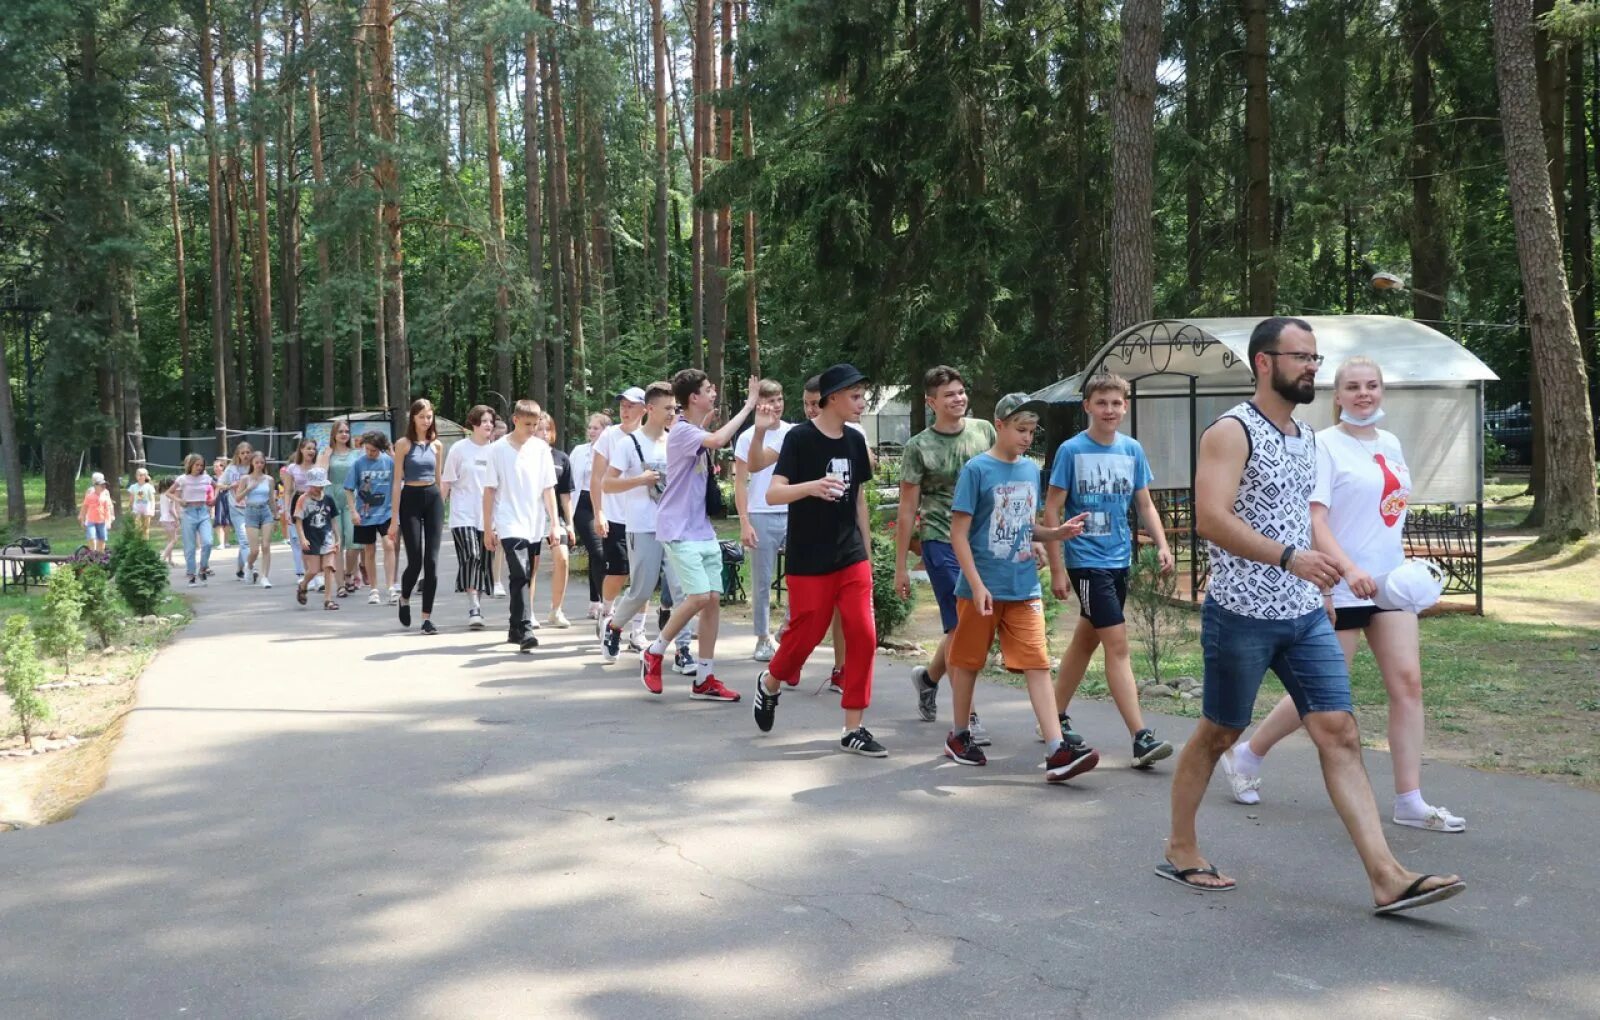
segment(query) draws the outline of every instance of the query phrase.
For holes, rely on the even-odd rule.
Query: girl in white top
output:
[[[167,537],[167,541],[162,553],[163,558],[167,565],[172,565],[173,552],[179,538],[179,528],[178,523],[182,505],[178,500],[175,479],[165,477],[157,487],[158,518],[162,528]]]
[[[1395,824],[1441,832],[1464,832],[1465,820],[1425,801],[1420,792],[1421,755],[1424,735],[1418,619],[1414,612],[1381,609],[1370,600],[1378,588],[1374,581],[1405,562],[1403,534],[1411,480],[1397,437],[1375,426],[1384,416],[1381,368],[1368,357],[1353,357],[1341,365],[1334,379],[1335,427],[1317,433],[1318,475],[1311,500],[1314,547],[1339,561],[1342,580],[1324,599],[1348,663],[1354,658],[1358,635],[1365,634],[1384,681],[1390,700],[1388,731],[1396,792],[1393,817]],[[1259,803],[1260,763],[1271,747],[1302,724],[1291,700],[1285,696],[1251,737],[1224,754],[1223,765],[1239,803]]]
[[[484,626],[480,603],[480,593],[487,593],[492,587],[492,559],[483,542],[482,495],[490,438],[494,430],[495,416],[491,408],[485,405],[476,405],[467,414],[468,435],[449,449],[441,476],[442,495],[449,505],[447,522],[455,548],[458,566],[456,590],[469,596],[468,623],[470,630],[481,630]]]
[[[589,415],[587,423],[587,441],[573,448],[569,455],[573,488],[576,497],[573,507],[574,537],[582,543],[587,553],[590,602],[588,618],[599,619],[601,615],[605,566],[602,540],[593,527],[593,507],[590,495],[595,441],[613,422],[608,415],[602,412]]]
[[[318,444],[316,438],[304,437],[297,444],[287,463],[280,469],[280,479],[283,495],[279,521],[285,532],[292,556],[297,582],[305,573],[299,530],[295,525],[292,514],[298,495],[306,490],[307,470],[316,465],[318,457]],[[309,590],[317,590],[323,575],[318,571]]]
[[[142,467],[137,469],[135,476],[135,483],[128,488],[134,521],[143,539],[148,541],[152,522],[156,514],[156,492],[147,469]]]

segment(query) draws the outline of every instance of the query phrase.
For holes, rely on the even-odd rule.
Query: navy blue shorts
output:
[[[923,540],[920,558],[928,575],[939,608],[943,632],[948,634],[956,628],[958,618],[955,588],[961,576],[961,568],[950,543],[933,540]]]
[[[1128,586],[1128,570],[1124,568],[1069,568],[1068,573],[1074,591],[1080,604],[1080,616],[1088,620],[1097,630],[1125,624],[1124,609]]]
[[[1298,618],[1281,620],[1258,619],[1230,612],[1208,597],[1203,606],[1201,636],[1204,665],[1202,712],[1207,719],[1227,729],[1243,730],[1250,725],[1258,690],[1268,668],[1276,674],[1302,717],[1313,712],[1353,712],[1349,675],[1342,650],[1326,611],[1320,607]]]

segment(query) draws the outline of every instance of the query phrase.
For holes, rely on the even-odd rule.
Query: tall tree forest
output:
[[[967,371],[977,407],[1075,372],[1117,330],[1155,316],[1387,313],[1431,322],[1527,390],[1544,432],[1532,482],[1562,534],[1596,529],[1588,385],[1596,366],[1595,177],[1600,171],[1600,44],[1592,3],[1563,0],[71,0],[7,0],[0,9],[0,447],[46,474],[49,510],[73,513],[72,479],[84,455],[116,478],[144,435],[299,425],[350,408],[400,408],[425,395],[448,417],[530,396],[552,412],[566,441],[622,387],[697,365],[729,392],[756,370],[791,387],[833,360],[853,360],[882,385],[908,385],[936,361]]]

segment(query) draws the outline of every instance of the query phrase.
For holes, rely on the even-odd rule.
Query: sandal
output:
[[[296,594],[296,598],[299,605],[304,606],[307,604],[307,590],[303,583],[297,586]]]
[[[1424,883],[1439,876],[1424,874],[1416,880],[1395,900],[1388,904],[1376,906],[1373,913],[1380,916],[1397,913],[1449,899],[1462,892],[1467,888],[1465,882],[1458,879],[1456,882],[1424,891],[1419,891]]]
[[[336,601],[330,600],[325,600],[324,607],[325,611],[336,611],[342,608]]]
[[[1236,887],[1236,883],[1222,886],[1204,884],[1191,881],[1191,877],[1197,875],[1205,875],[1216,878],[1220,877],[1215,866],[1210,865],[1192,868],[1180,869],[1169,862],[1164,862],[1156,866],[1155,871],[1161,877],[1197,891],[1206,892],[1222,892],[1233,891]]]

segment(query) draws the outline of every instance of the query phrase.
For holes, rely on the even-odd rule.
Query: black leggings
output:
[[[585,490],[580,495],[574,514],[574,525],[579,539],[587,551],[588,561],[588,582],[591,603],[600,602],[602,595],[602,585],[605,574],[605,560],[602,540],[593,527],[594,516],[589,492]]]
[[[445,505],[437,485],[424,486],[406,486],[402,488],[399,512],[399,524],[405,551],[405,568],[402,574],[402,599],[409,600],[421,573],[422,614],[432,613],[437,583],[437,567]]]

